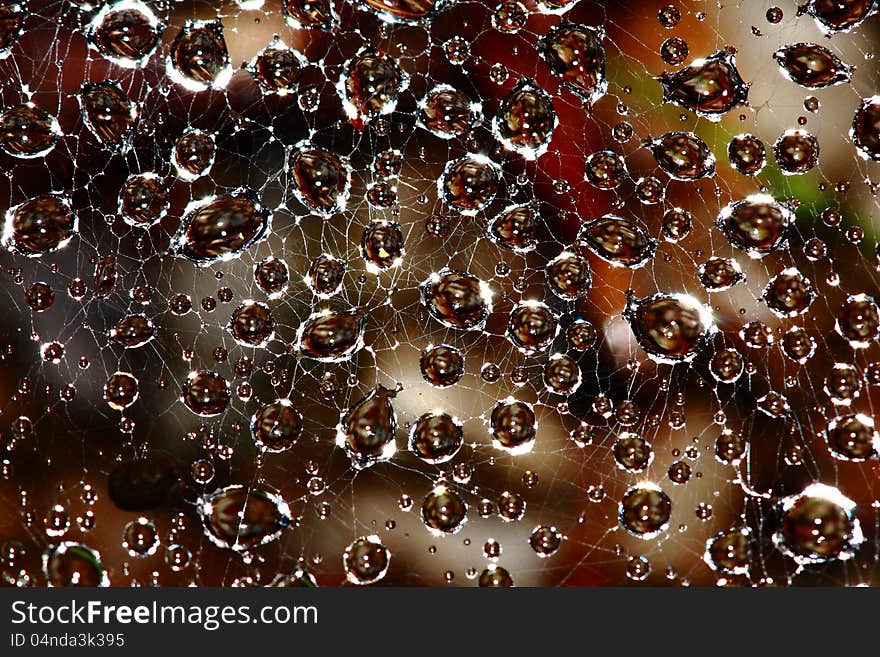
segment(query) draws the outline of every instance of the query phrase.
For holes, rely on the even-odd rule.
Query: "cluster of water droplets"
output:
[[[479,585],[648,582],[744,584],[871,580],[877,555],[865,537],[880,506],[871,478],[880,447],[872,406],[880,381],[877,257],[875,212],[880,141],[880,76],[873,61],[879,28],[873,0],[812,0],[796,10],[751,2],[725,9],[696,0],[628,11],[627,3],[553,2],[447,3],[430,0],[186,3],[0,3],[0,68],[8,81],[0,98],[0,156],[4,163],[2,254],[7,297],[0,441],[0,493],[14,527],[0,554],[4,581],[19,586],[196,583],[291,586],[472,581]],[[775,98],[767,86],[801,96],[808,118]],[[52,76],[36,63],[40,48],[58,54]],[[846,116],[842,122],[820,113],[821,100]]]

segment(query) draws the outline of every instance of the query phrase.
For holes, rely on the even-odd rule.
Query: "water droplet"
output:
[[[508,321],[506,334],[509,340],[525,354],[532,355],[548,348],[559,332],[559,322],[557,317],[546,304],[538,301],[525,301],[518,304],[511,310]]]
[[[730,575],[738,575],[747,574],[751,560],[751,549],[748,529],[742,528],[735,528],[719,532],[707,541],[703,560],[715,571]]]
[[[779,528],[773,535],[773,540],[777,547],[800,564],[820,563],[835,560],[845,560],[851,558],[856,548],[864,541],[859,522],[855,517],[856,503],[845,497],[835,488],[819,483],[807,486],[801,493],[788,496],[780,500],[777,506],[779,518]]]
[[[659,166],[674,179],[681,180],[695,180],[700,178],[713,176],[715,172],[715,158],[711,151],[704,141],[692,133],[682,132],[670,132],[652,141],[650,147]]]
[[[644,471],[653,462],[654,454],[651,443],[638,434],[623,431],[616,440],[612,448],[612,452],[617,465],[623,470],[635,473]]]
[[[387,270],[400,264],[405,253],[404,246],[404,240],[400,225],[395,222],[383,219],[370,223],[364,231],[361,241],[361,254],[367,264],[367,269],[375,272]]]
[[[790,318],[805,313],[816,296],[812,283],[795,268],[789,268],[776,275],[766,286],[762,296],[766,304],[777,316]]]
[[[875,340],[880,332],[880,311],[873,298],[864,294],[850,295],[841,308],[836,320],[836,330],[849,341],[850,346],[856,349],[867,348],[871,341]]]
[[[44,156],[52,149],[62,136],[60,127],[56,119],[41,108],[30,102],[5,109],[0,116],[0,149],[10,156],[22,158],[35,158]]]
[[[312,28],[327,30],[331,29],[335,18],[334,12],[329,0],[282,0],[282,10],[286,23],[292,27],[299,29]]]
[[[464,374],[464,358],[460,351],[451,345],[442,344],[436,346],[430,345],[420,354],[420,370],[424,379],[435,387],[442,388],[448,387],[458,382]]]
[[[135,0],[124,0],[114,4],[106,3],[87,27],[87,37],[90,43],[103,56],[122,67],[129,68],[140,67],[144,65],[156,49],[163,26],[149,7]]]
[[[654,538],[664,531],[668,526],[672,508],[672,503],[669,497],[656,485],[648,482],[633,487],[627,490],[619,504],[618,515],[621,526],[628,532],[637,538],[648,539]]]
[[[543,369],[543,379],[546,389],[552,393],[570,395],[577,391],[581,384],[582,380],[580,368],[575,360],[564,354],[554,354],[548,360]]]
[[[47,580],[47,585],[51,587],[106,587],[110,586],[109,576],[102,562],[99,552],[82,544],[74,542],[63,542],[47,549],[43,557],[43,570]]]
[[[230,63],[222,25],[219,20],[202,21],[198,20],[186,20],[172,44],[166,67],[167,74],[171,80],[192,91],[202,91],[209,88],[222,89],[227,85],[233,73]]]
[[[583,225],[578,234],[577,241],[604,260],[615,266],[634,268],[640,267],[653,257],[657,247],[656,241],[641,227],[635,221],[612,215],[607,215]]]
[[[442,412],[430,412],[422,415],[413,423],[409,437],[409,449],[427,463],[436,464],[447,462],[457,454],[463,443],[463,432],[461,420]]]
[[[596,103],[607,91],[608,83],[605,77],[606,55],[602,41],[605,35],[602,29],[589,26],[564,22],[548,32],[538,43],[538,49],[554,74],[558,76],[569,89],[590,103]]]
[[[213,165],[215,158],[216,149],[214,136],[204,131],[190,128],[178,139],[172,151],[171,162],[179,178],[184,180],[191,181],[207,174]]]
[[[246,301],[233,312],[229,322],[228,329],[238,343],[246,346],[263,347],[274,338],[275,322],[269,309],[265,304],[253,301]]]
[[[524,79],[518,83],[507,97],[502,100],[499,110],[493,121],[493,130],[501,143],[508,149],[518,153],[527,159],[535,159],[546,150],[558,121],[551,97],[548,93],[539,87],[532,80]]]
[[[78,221],[67,198],[60,195],[53,194],[34,198],[11,208],[6,213],[4,227],[0,243],[8,250],[32,257],[36,257],[59,250],[69,243],[72,238],[78,231]]]
[[[229,194],[209,198],[189,204],[185,210],[180,229],[174,239],[172,248],[174,252],[185,257],[200,266],[235,258],[254,244],[262,240],[269,229],[271,218],[267,210],[263,208],[254,192],[247,188],[240,188]]]
[[[127,348],[137,348],[146,344],[152,340],[155,335],[155,328],[151,320],[144,315],[140,314],[134,314],[123,317],[110,331],[110,337],[119,344]]]
[[[762,141],[753,134],[741,134],[732,138],[728,146],[728,156],[731,166],[742,175],[754,176],[762,171],[766,163],[766,149]]]
[[[291,515],[289,507],[281,497],[260,486],[231,485],[202,498],[197,507],[204,526],[207,537],[217,546],[240,552],[248,552],[258,547],[274,541],[291,522]]]
[[[116,81],[107,81],[83,85],[80,96],[84,120],[87,126],[101,143],[114,147],[124,147],[133,129],[137,116],[137,109]]]
[[[187,377],[183,386],[182,395],[182,400],[188,409],[197,415],[205,417],[215,416],[224,412],[228,405],[231,397],[230,385],[225,378],[214,371],[202,370],[191,372]]]
[[[745,275],[738,263],[732,259],[712,257],[699,267],[699,277],[700,281],[707,290],[714,292],[726,290],[736,284],[745,280]]]
[[[716,330],[709,310],[692,297],[684,294],[669,294],[661,293],[650,297],[630,301],[624,311],[624,318],[629,322],[637,342],[651,357],[659,362],[673,363],[692,360],[699,350]]]
[[[829,421],[825,431],[825,437],[831,454],[837,458],[842,460],[859,462],[875,456],[880,448],[880,437],[874,427],[873,418],[862,414],[850,414],[835,418]]]
[[[272,299],[280,297],[286,291],[289,281],[289,269],[284,261],[273,257],[270,257],[254,265],[254,279],[259,287]]]
[[[804,173],[815,167],[819,161],[820,147],[817,138],[810,133],[802,130],[786,130],[773,145],[775,159],[785,175],[796,175]]]
[[[500,171],[496,164],[484,156],[476,154],[470,154],[447,164],[438,182],[438,195],[455,210],[466,216],[475,215],[493,200],[500,187]]]
[[[397,426],[397,418],[391,400],[398,392],[379,385],[341,415],[337,431],[337,445],[344,448],[350,458],[354,468],[361,469],[371,466],[380,461],[390,459],[396,450],[395,437]]]
[[[365,320],[364,314],[357,310],[341,312],[325,310],[313,314],[299,327],[297,339],[300,351],[304,356],[324,362],[339,362],[347,359],[363,346],[363,335]]]
[[[746,104],[750,85],[743,81],[735,64],[735,52],[731,49],[724,49],[716,52],[704,59],[695,60],[692,64],[674,73],[665,72],[658,78],[663,88],[663,102],[671,102],[693,111],[699,116],[718,122],[724,115],[735,107]]]
[[[290,163],[294,193],[299,201],[312,210],[328,216],[345,209],[349,193],[351,172],[348,163],[338,156],[328,151],[312,146],[305,141],[297,145],[297,151],[292,155]]]
[[[510,397],[505,400],[497,402],[491,413],[490,424],[490,434],[495,448],[507,451],[514,455],[529,452],[533,447],[538,427],[537,419],[533,409],[529,404]]]
[[[422,303],[426,306],[431,316],[445,326],[452,328],[466,330],[481,329],[492,309],[491,294],[487,284],[469,273],[446,269],[431,275],[421,286]]]
[[[804,87],[813,89],[826,87],[849,82],[852,76],[853,68],[845,64],[833,53],[823,46],[813,43],[795,43],[784,46],[772,55],[779,65],[781,71],[786,78]]]
[[[497,214],[489,224],[487,231],[490,238],[499,246],[520,253],[524,253],[533,250],[537,243],[537,235],[539,226],[537,212],[531,204],[509,206]]]
[[[349,582],[358,585],[366,585],[374,583],[384,578],[390,565],[391,553],[381,542],[378,536],[371,535],[357,538],[344,550],[342,558],[343,567]]]
[[[828,34],[839,32],[848,32],[863,22],[869,15],[875,11],[874,0],[809,0],[805,6],[806,13],[814,18],[819,28]]]
[[[863,100],[855,114],[849,134],[856,148],[858,155],[864,159],[869,159],[880,162],[880,95]]]
[[[345,71],[340,77],[337,87],[346,115],[352,120],[363,122],[394,111],[399,95],[407,86],[408,78],[392,58],[366,46],[347,65]]]
[[[260,448],[268,452],[276,453],[284,451],[293,446],[303,433],[303,417],[297,408],[287,399],[280,399],[263,405],[254,414],[251,419],[250,428],[256,444]]]
[[[759,194],[728,204],[718,216],[717,225],[726,236],[732,245],[745,251],[752,257],[761,257],[782,247],[786,242],[790,225],[794,222],[794,215],[790,210],[768,195]]]
[[[112,409],[121,411],[130,406],[139,398],[139,383],[137,378],[132,373],[117,371],[109,376],[104,384],[103,393],[103,398]]]
[[[162,179],[154,173],[149,172],[130,176],[123,185],[119,196],[118,211],[127,224],[139,227],[148,227],[158,222],[166,215],[170,205],[167,189]]]
[[[429,531],[438,535],[450,535],[459,532],[467,521],[467,506],[461,496],[449,488],[443,485],[439,485],[428,494],[423,502],[421,511],[422,519]]]

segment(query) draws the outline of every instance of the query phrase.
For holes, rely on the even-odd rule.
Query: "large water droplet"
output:
[[[466,272],[445,269],[431,275],[421,286],[422,301],[433,318],[447,327],[466,330],[481,329],[492,309],[491,292],[486,283]]]
[[[22,158],[35,158],[40,157],[48,153],[62,136],[60,127],[56,119],[41,108],[30,102],[5,109],[0,116],[0,149],[10,156]]]
[[[56,251],[64,247],[78,231],[78,221],[67,199],[60,195],[53,194],[34,198],[7,210],[2,236],[0,242],[6,249],[31,257],[35,257]]]
[[[819,483],[806,487],[801,493],[783,498],[778,502],[779,528],[772,536],[778,548],[801,564],[819,563],[837,559],[844,560],[851,558],[859,545],[865,540],[855,515],[856,504],[844,496],[835,488]]]
[[[269,309],[265,304],[253,301],[246,301],[233,312],[229,324],[228,329],[237,342],[245,346],[264,347],[274,336],[275,322]]]
[[[825,33],[832,34],[838,32],[848,32],[860,24],[870,15],[876,11],[875,0],[809,0],[805,7],[806,13],[814,18],[817,24]]]
[[[226,379],[216,372],[205,370],[191,372],[187,377],[184,383],[182,393],[182,400],[188,409],[197,415],[204,417],[216,416],[224,412],[230,402],[231,396],[230,386]]]
[[[120,344],[127,348],[135,348],[143,346],[153,339],[155,332],[155,328],[153,324],[145,315],[139,314],[134,314],[122,318],[113,328],[110,333],[111,338]]]
[[[467,505],[459,494],[444,485],[439,485],[428,494],[423,502],[421,512],[423,521],[428,529],[436,535],[453,535],[462,529],[467,520]]]
[[[163,26],[152,11],[144,4],[135,0],[125,0],[114,4],[106,3],[88,26],[87,37],[92,45],[105,57],[120,66],[130,68],[143,66],[156,49]]]
[[[305,356],[323,362],[338,362],[348,359],[363,346],[363,336],[365,317],[361,311],[353,310],[344,312],[325,310],[313,314],[300,326],[297,338],[300,352]]]
[[[873,418],[862,414],[850,414],[831,419],[826,427],[825,436],[831,454],[839,459],[849,461],[864,461],[877,455],[880,445],[880,436],[874,426]]]
[[[289,507],[281,497],[260,486],[231,485],[212,494],[204,496],[197,507],[208,538],[219,547],[232,549],[238,552],[247,552],[276,539],[291,522],[291,515]]]
[[[112,81],[85,84],[80,95],[84,120],[88,127],[101,143],[116,147],[120,147],[125,145],[130,135],[137,117],[137,109],[117,83]]]
[[[506,335],[511,342],[525,354],[532,355],[548,348],[560,331],[558,318],[544,302],[528,300],[517,304],[511,311],[508,319]]]
[[[204,131],[190,128],[175,143],[171,156],[171,163],[179,177],[184,180],[192,181],[208,173],[214,162],[216,150],[215,139],[213,135]]]
[[[282,11],[287,24],[295,28],[314,28],[328,30],[332,27],[336,15],[329,0],[282,0]]]
[[[735,52],[731,49],[723,49],[704,59],[695,60],[692,64],[674,73],[665,72],[658,78],[663,88],[663,102],[671,102],[693,111],[698,115],[713,121],[720,121],[725,114],[735,107],[746,104],[750,85],[743,81],[735,65]]]
[[[602,41],[605,35],[601,28],[563,22],[545,35],[538,44],[539,52],[548,63],[554,74],[561,78],[565,85],[588,102],[595,103],[607,92],[608,83],[605,76],[606,54]]]
[[[820,146],[816,136],[804,130],[787,130],[778,138],[773,147],[776,160],[784,175],[797,175],[805,173],[815,167],[819,162]]]
[[[673,178],[679,180],[693,180],[705,177],[709,177],[715,175],[715,158],[711,151],[704,141],[692,133],[684,132],[669,132],[651,142],[650,147],[658,164],[665,171]]]
[[[642,299],[630,301],[623,313],[630,325],[637,342],[651,357],[660,362],[673,363],[692,360],[700,349],[716,330],[709,310],[690,295],[661,293],[656,295]]]
[[[371,466],[378,462],[390,459],[396,451],[395,438],[397,419],[391,400],[397,393],[398,389],[388,389],[379,385],[341,415],[337,431],[337,445],[344,448],[350,458],[354,468],[361,469]]]
[[[797,316],[807,311],[810,305],[817,295],[810,281],[796,268],[789,268],[777,274],[767,285],[762,295],[769,308],[778,316],[788,318]]]
[[[880,161],[880,95],[869,98],[863,99],[855,114],[852,126],[849,133],[858,153],[862,158]]]
[[[399,265],[404,255],[404,239],[399,223],[383,219],[369,223],[364,231],[361,242],[361,252],[369,270],[376,272],[386,270]]]
[[[824,88],[830,86],[849,82],[854,68],[845,64],[833,53],[823,46],[813,43],[794,43],[785,46],[776,51],[773,55],[780,67],[781,71],[786,78],[806,88]]]
[[[271,221],[269,213],[260,203],[255,193],[247,188],[240,188],[231,193],[190,203],[185,210],[180,229],[174,239],[172,246],[174,252],[187,258],[201,267],[216,262],[232,259],[262,239],[268,231]]]
[[[391,553],[381,542],[378,536],[370,535],[355,539],[344,551],[342,557],[343,568],[349,582],[358,585],[366,585],[374,583],[382,579],[387,573],[391,558]]]
[[[447,139],[463,135],[475,124],[480,115],[481,107],[478,103],[474,103],[466,94],[447,84],[438,84],[430,90],[426,96],[420,101],[417,119],[418,124],[440,138]]]
[[[100,554],[95,550],[80,543],[72,542],[63,542],[55,546],[49,547],[43,557],[43,570],[47,581],[47,585],[51,587],[106,587],[110,586],[109,576],[101,560]]]
[[[497,137],[505,147],[520,154],[527,159],[535,159],[546,150],[558,121],[551,97],[548,93],[539,87],[532,80],[522,79],[502,102],[498,113],[493,121],[493,129]]]
[[[350,119],[360,122],[368,121],[378,116],[391,113],[396,107],[399,95],[407,86],[408,78],[393,58],[366,46],[348,63],[344,72],[340,77],[337,87],[346,114]]]
[[[872,297],[864,294],[850,295],[841,308],[836,320],[836,330],[849,341],[850,346],[857,349],[866,348],[880,335],[880,310]]]
[[[658,243],[641,227],[635,221],[612,215],[607,215],[582,225],[577,237],[578,244],[584,246],[604,260],[615,266],[634,268],[640,267],[653,257]]]
[[[500,182],[500,171],[496,164],[484,156],[476,154],[470,154],[464,157],[448,162],[438,182],[438,194],[451,207],[466,216],[475,215],[492,201],[499,190]]]
[[[670,499],[659,487],[652,483],[646,482],[633,487],[627,490],[618,506],[618,515],[621,526],[632,535],[642,539],[650,539],[656,537],[668,527],[672,509],[672,503]]]
[[[161,220],[166,214],[170,205],[167,189],[161,178],[154,173],[147,173],[134,175],[128,178],[120,191],[118,208],[121,216],[129,225],[141,227],[148,227]]]
[[[250,428],[257,446],[266,451],[274,453],[281,452],[293,446],[303,433],[303,417],[297,408],[287,399],[279,399],[263,405],[254,414],[251,419]]]
[[[325,215],[330,215],[344,210],[349,193],[351,171],[347,162],[335,154],[320,148],[311,146],[307,141],[297,145],[297,151],[291,156],[290,167],[295,195],[299,201],[311,209]]]
[[[420,354],[420,370],[424,379],[435,387],[440,388],[448,387],[458,382],[464,374],[464,358],[460,351],[451,345],[442,344],[440,345],[430,345]]]
[[[538,427],[537,418],[531,405],[511,397],[498,402],[492,410],[489,429],[494,447],[515,454],[528,453],[534,445]]]
[[[536,246],[539,223],[537,213],[534,207],[529,204],[508,206],[492,219],[487,228],[488,235],[496,244],[506,249],[521,253],[531,251]]]
[[[427,463],[436,464],[447,462],[457,454],[463,443],[463,431],[461,421],[447,413],[439,412],[430,412],[422,415],[413,423],[409,437],[409,449]]]
[[[230,63],[222,25],[219,20],[207,21],[187,20],[172,44],[166,67],[166,71],[170,79],[192,91],[200,91],[211,88],[222,89],[227,85],[233,73]]]
[[[757,194],[729,204],[720,212],[717,221],[717,226],[726,236],[732,245],[745,251],[752,257],[761,257],[782,247],[786,242],[790,225],[794,222],[794,215],[789,209],[767,194]]]

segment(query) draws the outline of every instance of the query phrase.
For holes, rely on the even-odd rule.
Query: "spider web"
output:
[[[847,134],[856,107],[878,89],[876,17],[830,40],[788,0],[780,24],[766,21],[767,2],[676,2],[682,20],[669,30],[657,22],[663,2],[575,2],[564,13],[543,11],[528,2],[529,19],[515,35],[492,27],[493,6],[461,1],[414,25],[383,22],[368,7],[340,2],[333,32],[287,26],[277,1],[253,10],[228,2],[146,3],[166,25],[157,50],[142,69],[122,69],[88,47],[86,27],[100,8],[63,2],[29,2],[22,33],[1,65],[3,108],[30,101],[58,118],[64,137],[47,156],[29,161],[4,156],[3,209],[48,192],[66,193],[79,220],[79,232],[64,249],[35,259],[4,252],[3,478],[0,485],[6,583],[43,585],[40,556],[57,541],[78,541],[99,551],[113,584],[263,584],[303,566],[324,586],[344,581],[341,553],[358,536],[377,534],[393,556],[384,584],[473,585],[476,575],[496,560],[519,585],[631,584],[643,556],[652,566],[646,584],[864,584],[876,573],[876,461],[850,463],[833,458],[822,435],[830,419],[848,412],[873,416],[876,391],[864,374],[875,361],[878,345],[854,351],[834,329],[834,319],[848,295],[879,295],[874,252],[877,206],[871,163],[858,158]],[[771,540],[773,502],[815,483],[828,484],[854,501],[866,540],[851,559],[804,567],[780,553]],[[231,260],[199,268],[169,250],[187,204],[244,186],[254,189],[273,216],[269,235]],[[615,268],[591,256],[592,286],[586,298],[566,303],[550,293],[544,272],[548,262],[572,245],[581,224],[611,212],[638,220],[659,243],[657,254],[640,269]],[[678,68],[663,63],[659,46],[672,35],[688,41],[690,61],[735,45],[738,69],[751,85],[748,102],[716,124],[662,100],[657,74]],[[719,332],[691,365],[657,364],[637,345],[622,313],[629,295],[639,299],[659,292],[686,292],[710,306]],[[210,543],[195,511],[199,497],[233,483],[275,490],[290,506],[294,522],[280,537],[246,558]],[[537,41],[563,20],[604,28],[609,92],[591,107],[562,85],[537,53]],[[359,130],[346,119],[335,86],[348,61],[366,44],[390,55],[410,78],[394,112]],[[193,93],[167,79],[165,60],[175,36],[189,19],[220,19],[235,73],[225,89]],[[357,471],[335,442],[338,417],[377,385],[402,388],[392,402],[398,418],[397,452],[390,461]],[[503,148],[487,128],[503,99],[524,78],[550,92],[559,121],[546,153],[531,162]],[[768,193],[797,211],[785,249],[751,260],[713,226],[722,207],[754,193]],[[419,299],[419,284],[444,267],[467,271],[490,284],[494,310],[482,331],[457,332],[432,319]],[[325,218],[312,213],[294,196],[288,160],[304,139],[349,159],[352,190],[346,209]],[[784,176],[773,159],[755,179],[740,175],[727,163],[726,145],[735,134],[753,132],[768,146],[792,127],[811,131],[821,142],[821,164],[804,175]],[[107,477],[120,462],[149,455],[168,457],[182,480],[171,501],[141,513],[118,510],[107,493]],[[324,309],[366,311],[365,347],[345,363],[320,363],[297,354],[296,331],[312,313]],[[449,161],[479,151],[501,166],[503,186],[493,203],[474,217],[459,216],[437,197],[437,181]],[[130,149],[109,152],[84,125],[77,95],[84,83],[114,79],[139,109]],[[786,43],[821,42],[856,69],[851,83],[812,92],[782,78],[771,54]],[[416,124],[418,102],[437,84],[450,84],[481,104],[483,120],[464,137],[442,141]],[[642,141],[672,130],[694,131],[719,159],[717,175],[695,182],[670,180]],[[405,448],[410,423],[431,409],[442,409],[463,421],[465,444],[451,462],[430,466]],[[630,536],[618,522],[618,503],[628,488],[646,480],[659,485],[673,500],[669,527],[651,541]],[[304,434],[292,450],[261,455],[249,431],[250,418],[261,403],[288,397],[304,416]],[[517,301],[545,301],[560,316],[562,331],[549,350],[526,356],[504,337],[508,314]],[[153,171],[168,181],[169,215],[149,229],[130,227],[118,214],[119,190],[130,175]],[[277,36],[309,60],[293,94],[266,94],[242,67]],[[510,396],[533,405],[540,430],[530,453],[513,455],[493,448],[487,427],[493,405]],[[501,249],[486,234],[486,224],[502,207],[533,202],[542,219],[538,247],[525,255]],[[779,320],[760,299],[768,280],[787,267],[796,267],[819,292],[807,314]],[[190,371],[217,370],[233,387],[232,403],[218,418],[198,418],[180,402],[180,389]],[[421,523],[420,502],[442,480],[468,504],[468,523],[455,536],[435,537]],[[365,227],[381,218],[399,222],[407,249],[400,265],[378,274],[368,268],[359,248]],[[176,178],[169,159],[174,142],[190,127],[214,135],[217,155],[209,173],[191,182]],[[725,529],[748,527],[751,552],[747,573],[731,577],[714,572],[703,560],[707,540]],[[268,304],[276,323],[274,338],[263,348],[242,347],[227,330],[231,312],[247,298]],[[451,388],[433,388],[419,372],[419,354],[430,344],[453,344],[465,357],[466,375]],[[375,208],[366,199],[376,155],[391,148],[403,154],[393,208]],[[625,157],[628,178],[614,191],[599,190],[583,179],[585,158],[607,148]],[[325,252],[348,262],[341,290],[327,301],[316,297],[303,280],[313,260]],[[548,355],[561,352],[577,359],[583,384],[569,397],[548,393],[541,376]],[[710,256],[736,259],[747,279],[724,292],[708,293],[698,280],[698,267]],[[833,406],[822,385],[836,363],[852,363],[861,374],[860,394],[849,408]],[[641,473],[618,467],[611,448],[622,431],[636,432],[652,444],[653,462]],[[157,337],[139,349],[124,349],[109,337],[113,325],[131,313],[143,313],[155,324]],[[151,557],[133,558],[121,544],[125,525],[142,515],[156,527],[160,547]],[[138,401],[121,413],[107,407],[101,392],[109,374],[133,373],[141,384]],[[254,280],[254,265],[271,256],[286,262],[292,277],[284,295],[270,300]],[[747,370],[735,384],[719,384],[708,371],[711,354],[727,346],[743,354]],[[792,326],[803,326],[819,347],[803,366],[783,356],[779,339]],[[662,238],[662,217],[672,206],[688,209],[695,217],[692,233],[675,244]],[[715,459],[715,442],[724,428],[746,437],[749,451],[735,467]],[[564,537],[558,553],[541,560],[528,543],[537,526],[555,526]],[[566,328],[583,318],[598,330],[595,346],[581,353],[566,343]],[[50,284],[56,299],[46,312],[31,312],[23,289],[37,280]],[[765,322],[777,339],[766,349],[749,349],[739,331],[753,321]],[[116,282],[106,298],[94,295],[95,266],[115,254]],[[663,202],[647,205],[637,197],[636,181],[652,175],[663,183]],[[526,506],[522,519],[504,522],[497,503],[505,491],[520,495]],[[756,402],[770,391],[784,395],[791,410],[781,419],[761,413]],[[41,360],[40,348],[51,341],[65,348],[59,364]],[[683,460],[693,473],[685,484],[672,483],[668,468]],[[169,303],[179,293],[192,299],[192,312],[176,316]],[[193,479],[192,464],[208,462],[214,472],[206,484]],[[183,568],[172,568],[167,554],[179,545],[190,555]],[[820,218],[825,207],[839,208],[843,221],[834,227]],[[821,239],[827,255],[808,259],[805,243]],[[578,446],[570,434],[586,423],[592,442]],[[453,38],[468,52],[462,64],[449,60]],[[16,418],[28,417],[33,430],[16,437]],[[88,288],[82,299],[66,293],[76,279]],[[490,539],[503,547],[499,558],[483,554]],[[338,395],[321,393],[331,374],[339,384]],[[803,109],[807,95],[821,100],[815,114]],[[501,372],[494,382],[481,373],[488,363]],[[243,358],[252,364],[252,374],[235,374]],[[149,300],[141,304],[132,291],[146,287]]]

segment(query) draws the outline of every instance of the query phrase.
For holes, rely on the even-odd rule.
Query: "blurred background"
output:
[[[88,45],[86,30],[101,4],[27,1],[20,33],[0,64],[2,108],[31,101],[57,118],[64,137],[46,157],[27,160],[0,154],[2,210],[51,191],[67,193],[79,219],[79,232],[63,250],[37,258],[1,253],[3,314],[0,380],[0,537],[5,585],[46,585],[42,555],[63,540],[96,549],[112,585],[264,585],[302,568],[322,587],[344,584],[342,552],[357,536],[378,535],[393,557],[381,584],[473,586],[491,563],[506,569],[516,586],[782,584],[858,585],[873,582],[877,572],[876,461],[844,462],[831,456],[822,433],[837,411],[822,386],[836,362],[854,364],[864,381],[849,411],[871,415],[877,392],[869,376],[878,345],[854,352],[833,329],[839,307],[850,294],[877,294],[877,164],[859,158],[847,134],[860,101],[877,93],[880,22],[874,14],[850,32],[827,37],[793,2],[675,0],[676,21],[664,1],[573,2],[559,10],[524,2],[527,19],[515,34],[494,27],[495,3],[451,2],[418,24],[384,22],[368,4],[337,3],[334,31],[290,27],[277,0],[253,8],[218,2],[145,2],[165,26],[157,50],[141,69],[118,67]],[[865,540],[852,559],[802,567],[771,542],[774,503],[816,482],[833,486],[855,503]],[[201,268],[168,251],[188,203],[244,186],[254,189],[273,216],[270,234],[236,258]],[[561,302],[548,290],[545,265],[572,244],[581,225],[610,212],[638,220],[659,243],[658,254],[642,269],[615,268],[592,256],[592,289],[578,302]],[[655,363],[639,348],[622,316],[628,291],[638,299],[659,292],[688,292],[710,307],[719,332],[691,365]],[[243,556],[207,539],[197,508],[202,497],[233,483],[272,490],[288,503],[293,521],[277,539]],[[663,100],[657,76],[732,46],[750,99],[715,123]],[[608,92],[591,106],[561,84],[535,49],[539,39],[564,20],[604,28]],[[366,44],[392,56],[410,79],[393,112],[364,127],[348,122],[335,87],[349,60]],[[546,356],[524,356],[503,335],[515,302],[542,299],[560,313],[562,332],[550,352],[566,352],[578,362],[584,383],[568,398],[546,391],[541,374]],[[790,202],[798,217],[785,248],[759,260],[736,251],[713,225],[721,207],[759,191]],[[357,472],[335,439],[339,415],[378,385],[402,388],[392,402],[399,423],[393,459]],[[488,127],[502,100],[525,77],[550,93],[559,122],[545,153],[531,162],[503,149]],[[189,19],[220,20],[234,73],[224,89],[191,92],[167,79],[166,61],[172,42]],[[444,266],[467,270],[489,284],[495,304],[484,331],[456,332],[431,319],[419,300],[419,284]],[[349,159],[353,180],[347,209],[328,217],[313,214],[295,198],[286,161],[304,139]],[[448,162],[469,152],[484,153],[503,168],[503,186],[493,203],[475,217],[456,216],[437,196],[437,181]],[[348,362],[320,363],[297,354],[296,331],[313,311],[364,309],[366,347]],[[129,149],[107,150],[84,125],[79,97],[82,84],[110,79],[137,103],[139,117]],[[822,43],[855,69],[850,84],[807,90],[782,77],[772,53],[797,41]],[[416,125],[417,104],[435,84],[450,84],[481,105],[484,120],[460,139],[442,140]],[[693,131],[717,157],[717,174],[696,182],[670,180],[643,143],[671,130]],[[618,523],[618,503],[630,485],[656,482],[673,501],[669,527],[650,541],[627,534]],[[452,461],[430,466],[405,448],[415,418],[437,408],[463,421],[465,444]],[[515,456],[493,448],[487,422],[494,404],[510,396],[534,405],[539,427],[533,450]],[[263,403],[288,398],[304,416],[304,434],[293,448],[278,454],[258,452],[249,419]],[[171,200],[167,217],[148,229],[129,226],[118,214],[119,191],[130,174],[158,174]],[[291,95],[265,94],[245,66],[277,36],[308,60]],[[502,250],[486,236],[486,222],[506,205],[528,202],[541,213],[539,245],[527,255]],[[798,267],[819,293],[807,316],[780,320],[759,299],[768,281],[785,267]],[[214,369],[232,384],[232,401],[222,416],[199,419],[180,402],[181,387],[191,370]],[[366,266],[359,247],[365,227],[382,218],[400,223],[406,249],[400,265],[377,274]],[[442,480],[468,504],[467,523],[453,536],[433,536],[420,519],[422,500]],[[176,176],[169,157],[177,138],[192,127],[214,135],[217,155],[209,173],[190,182]],[[783,131],[808,129],[821,143],[820,165],[802,176],[783,176],[769,148]],[[268,304],[276,324],[275,337],[263,348],[243,347],[226,331],[231,312],[249,298]],[[743,573],[723,576],[704,561],[707,541],[721,531],[748,528],[750,555]],[[453,344],[464,354],[465,376],[452,388],[434,388],[419,373],[419,355],[429,344]],[[366,201],[375,156],[390,148],[403,153],[394,206],[378,209]],[[768,166],[754,179],[737,173],[726,158],[729,139],[747,131],[768,146]],[[614,191],[599,190],[584,179],[584,160],[602,149],[614,149],[626,158],[627,177]],[[318,299],[303,280],[313,260],[326,252],[349,263],[339,294]],[[729,290],[710,294],[699,284],[698,266],[710,256],[736,257],[747,279]],[[653,461],[643,473],[624,472],[611,449],[621,431],[636,432],[651,442]],[[155,338],[142,348],[124,349],[109,337],[113,325],[131,313],[144,313],[156,326]],[[101,392],[109,374],[129,371],[139,380],[139,398],[123,412],[108,407]],[[289,288],[271,300],[254,280],[254,265],[270,256],[284,260],[290,271]],[[711,354],[727,346],[742,353],[747,371],[735,384],[719,384],[708,371]],[[819,345],[815,357],[798,365],[783,355],[777,340],[793,325],[803,326]],[[663,212],[675,206],[693,213],[691,234],[677,243],[662,239]],[[132,554],[122,542],[141,517],[157,541],[151,555]],[[716,442],[726,429],[749,447],[737,466],[716,459]],[[596,342],[584,351],[570,349],[564,332],[578,318],[594,326]],[[764,349],[749,349],[739,331],[755,320],[764,322],[778,343]],[[564,536],[557,553],[541,559],[528,536],[544,525]],[[55,291],[52,307],[37,313],[26,304],[25,289],[39,280]],[[785,395],[791,411],[781,419],[758,411],[756,402],[771,391]],[[114,255],[115,280],[108,295],[96,295],[95,265]],[[662,183],[663,201],[648,205],[639,198],[635,182],[653,175]],[[661,44],[675,36],[686,41],[688,56],[674,67],[661,58]],[[121,508],[108,489],[114,474],[142,504],[139,510]],[[54,341],[64,347],[59,363],[42,360],[40,347]],[[170,300],[183,293],[193,304],[186,315],[172,313]],[[525,512],[502,515],[512,496]],[[690,474],[679,484],[669,474],[685,470]]]

